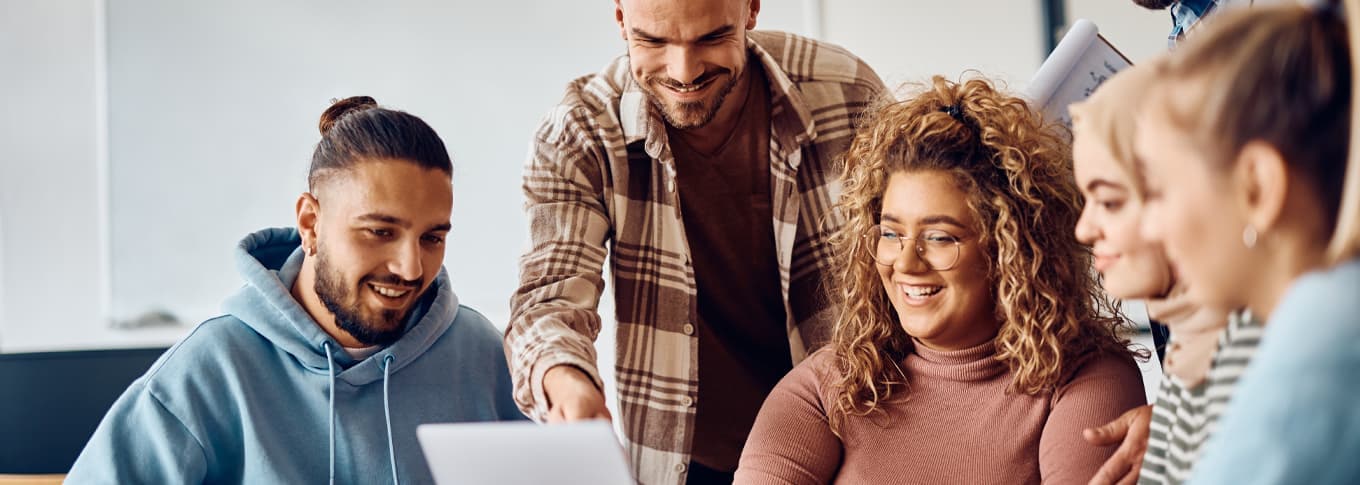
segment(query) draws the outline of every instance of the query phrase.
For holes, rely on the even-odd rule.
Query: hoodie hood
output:
[[[384,378],[384,360],[390,360],[388,372],[396,374],[431,347],[453,323],[459,310],[458,298],[453,291],[446,271],[442,267],[431,285],[417,301],[405,322],[406,331],[399,340],[366,359],[357,361],[344,351],[339,343],[330,337],[290,293],[301,269],[304,257],[299,233],[293,228],[269,228],[250,234],[240,241],[233,252],[237,268],[246,284],[224,303],[224,311],[234,316],[279,348],[293,356],[301,366],[318,374],[328,374],[328,354],[344,370],[336,374],[337,379],[359,387]]]

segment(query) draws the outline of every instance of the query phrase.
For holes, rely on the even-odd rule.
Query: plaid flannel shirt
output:
[[[627,56],[621,56],[599,73],[570,82],[564,100],[547,116],[536,135],[523,180],[532,246],[521,259],[520,286],[511,300],[512,312],[505,341],[516,401],[525,413],[541,421],[548,411],[541,379],[555,365],[576,365],[602,387],[593,343],[602,327],[597,308],[604,285],[601,270],[608,260],[616,309],[616,373],[619,407],[615,419],[620,422],[629,458],[639,482],[650,484],[683,484],[688,468],[698,386],[696,321],[698,293],[679,206],[674,163],[664,122],[631,75]],[[786,327],[794,364],[828,339],[833,315],[821,278],[833,271],[828,237],[844,223],[833,209],[838,194],[840,160],[853,138],[853,124],[887,89],[867,64],[843,49],[787,33],[751,31],[747,47],[768,75],[771,100],[769,155],[774,236],[787,318]]]
[[[1252,4],[1255,0],[1181,0],[1169,6],[1173,27],[1168,37],[1168,48],[1173,49],[1179,44],[1189,32],[1199,26],[1201,21],[1219,9],[1241,3],[1248,5]]]

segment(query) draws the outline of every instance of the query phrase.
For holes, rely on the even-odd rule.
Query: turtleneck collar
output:
[[[1002,362],[996,359],[994,341],[989,341],[973,347],[959,350],[937,350],[928,348],[917,341],[913,340],[913,350],[903,362],[908,375],[917,374],[925,376],[936,377],[954,381],[969,382],[988,380],[1005,373],[1008,369]]]

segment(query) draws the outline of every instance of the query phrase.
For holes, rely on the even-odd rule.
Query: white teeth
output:
[[[914,286],[902,285],[901,288],[908,296],[915,298],[919,298],[936,294],[943,289],[939,286]]]
[[[411,290],[395,290],[374,285],[370,284],[369,286],[376,292],[384,296],[391,298],[397,298],[403,296]]]
[[[687,87],[674,86],[670,86],[670,89],[680,93],[688,93],[697,91],[707,84],[707,81],[702,84],[691,85]]]

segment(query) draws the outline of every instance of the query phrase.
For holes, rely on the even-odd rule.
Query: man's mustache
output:
[[[677,89],[681,89],[693,87],[698,85],[702,85],[718,77],[731,72],[726,69],[717,69],[717,70],[706,72],[692,82],[688,83],[679,82],[667,76],[661,76],[653,77],[652,80],[657,83],[669,87]]]
[[[364,278],[361,283],[373,282],[392,286],[407,287],[413,290],[419,289],[421,281],[419,280],[406,280],[401,278],[396,275],[389,275],[385,276],[372,276]]]

